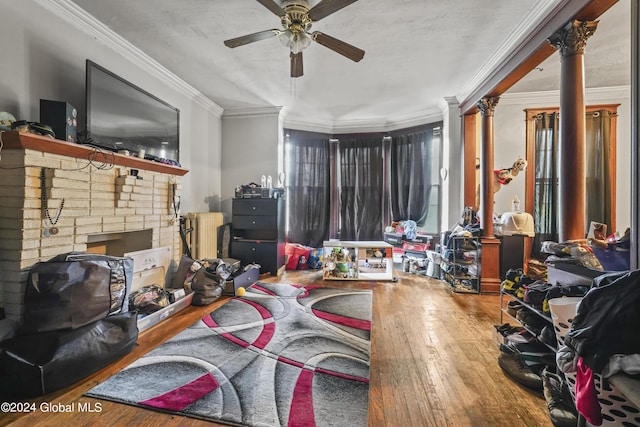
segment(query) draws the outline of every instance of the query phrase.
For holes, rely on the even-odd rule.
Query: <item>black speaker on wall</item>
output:
[[[40,123],[48,125],[54,130],[56,139],[63,140],[70,142],[76,142],[77,116],[77,110],[71,105],[65,102],[40,99]]]

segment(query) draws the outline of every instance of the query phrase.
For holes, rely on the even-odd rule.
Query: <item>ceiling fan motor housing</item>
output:
[[[287,14],[281,18],[282,25],[285,30],[289,30],[294,33],[307,32],[311,28],[312,20],[309,18],[308,13],[310,9],[308,1],[304,0],[289,0],[284,2],[283,8]]]

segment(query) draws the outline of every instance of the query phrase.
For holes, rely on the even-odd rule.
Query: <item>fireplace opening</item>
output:
[[[121,257],[126,253],[135,252],[152,248],[153,229],[144,229],[144,230],[125,232],[119,232],[95,234],[88,236],[87,247],[87,252],[98,254]]]

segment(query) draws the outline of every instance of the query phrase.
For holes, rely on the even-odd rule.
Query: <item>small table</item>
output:
[[[331,240],[323,242],[323,279],[328,280],[394,280],[393,271],[392,245],[383,241],[348,241]]]

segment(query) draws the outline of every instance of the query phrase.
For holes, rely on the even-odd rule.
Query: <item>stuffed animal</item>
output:
[[[506,185],[510,183],[519,173],[525,170],[528,164],[527,159],[519,158],[513,163],[512,167],[508,168],[498,169],[494,170],[493,190],[494,194],[500,190],[502,185]],[[479,207],[480,203],[480,186],[478,186],[476,197],[476,207]],[[475,167],[479,168],[479,165]]]
[[[520,172],[525,170],[528,164],[525,159],[519,158],[514,163],[511,168],[506,168],[502,169],[494,170],[495,179],[493,183],[493,187],[494,193],[500,190],[501,185],[506,185],[510,183]]]

